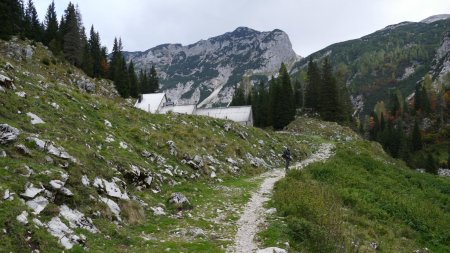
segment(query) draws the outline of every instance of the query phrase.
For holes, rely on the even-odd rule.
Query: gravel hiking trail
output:
[[[229,248],[226,252],[246,253],[255,252],[258,250],[258,246],[254,240],[259,228],[263,223],[265,219],[265,212],[264,203],[269,200],[274,184],[286,175],[284,169],[276,169],[264,173],[260,176],[264,179],[259,189],[253,193],[240,218],[237,222],[238,230],[234,240],[234,245]],[[333,155],[332,149],[333,149],[335,145],[326,143],[320,146],[317,152],[316,152],[306,159],[291,166],[290,169],[301,169],[314,162],[322,161],[327,159]]]

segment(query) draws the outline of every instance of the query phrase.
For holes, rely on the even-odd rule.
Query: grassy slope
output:
[[[57,60],[39,44],[32,59],[28,61],[16,61],[6,56],[5,42],[0,41],[0,66],[4,66],[7,61],[13,64],[15,70],[3,70],[3,74],[15,79],[17,91],[0,92],[0,123],[6,123],[21,130],[21,134],[16,142],[0,146],[7,154],[7,158],[0,158],[0,195],[8,188],[16,194],[14,201],[0,201],[0,227],[1,231],[0,252],[28,252],[35,248],[45,252],[62,251],[56,240],[45,229],[35,227],[31,221],[34,216],[30,214],[28,226],[20,225],[15,217],[25,210],[30,212],[20,199],[19,194],[23,192],[26,183],[42,184],[47,188],[50,180],[60,178],[63,171],[70,175],[66,185],[76,196],[72,197],[58,196],[38,217],[43,223],[58,215],[58,206],[64,203],[91,217],[101,233],[95,235],[81,229],[77,230],[87,236],[86,246],[92,252],[160,252],[167,249],[171,252],[222,252],[229,242],[236,229],[233,222],[237,219],[239,210],[249,197],[249,192],[257,186],[258,180],[249,177],[270,168],[256,168],[250,165],[247,153],[263,158],[273,167],[280,165],[281,160],[273,151],[280,153],[284,144],[290,145],[297,160],[310,153],[309,142],[284,134],[275,134],[234,124],[229,132],[223,131],[226,121],[197,116],[150,115],[133,108],[131,104],[119,98],[111,98],[101,95],[103,88],[110,89],[110,84],[102,80],[95,80],[98,90],[93,94],[88,94],[75,87],[70,80],[82,76],[79,70]],[[84,187],[81,183],[81,176],[86,174],[91,181],[97,176],[110,180],[115,176],[125,180],[121,172],[128,169],[132,164],[150,170],[154,176],[153,189],[161,189],[161,193],[154,193],[149,189],[139,190],[127,181],[128,194],[137,196],[150,206],[142,208],[131,201],[119,201],[125,223],[113,223],[106,207],[97,200],[98,196],[105,196],[92,187]],[[40,139],[52,141],[77,159],[80,163],[70,163],[67,169],[59,167],[67,161],[54,157],[54,162],[46,162],[46,154],[27,142],[25,138],[36,133]],[[196,155],[211,155],[220,161],[220,165],[214,165],[218,176],[223,182],[210,178],[211,169],[208,165],[197,171],[180,162],[186,154],[192,157]],[[184,193],[193,204],[194,209],[178,214],[167,206],[167,200],[171,193],[177,191]],[[158,164],[140,156],[144,149],[167,159],[164,163]],[[196,238],[176,231],[195,227],[202,228],[206,235]],[[169,176],[163,173],[166,164],[184,171],[186,176]],[[170,213],[166,216],[154,216],[150,208],[161,204]],[[228,156],[238,161],[240,170],[237,174],[231,173],[227,161]],[[31,125],[27,112],[35,113],[47,123],[38,125]],[[126,217],[143,210],[146,217],[137,220],[135,224],[130,224]],[[31,156],[21,155],[14,147],[18,144],[25,144],[32,152]],[[178,153],[172,157],[166,143],[170,140],[175,141]],[[21,176],[26,164],[36,173],[29,178]],[[18,91],[25,91],[28,97],[22,98],[16,95]],[[128,149],[120,149],[120,141],[127,143]],[[48,66],[40,62],[46,57],[51,62]],[[109,143],[105,140],[110,134],[115,140]],[[112,122],[112,127],[105,126],[104,119]],[[239,132],[247,133],[246,139],[239,137]],[[93,216],[94,211],[101,211],[100,217]],[[50,103],[57,103],[61,108],[55,109]],[[72,252],[81,251],[82,247],[75,247]],[[196,174],[200,175],[198,179],[189,179]],[[227,213],[221,213],[226,208],[231,210]]]
[[[410,252],[414,250],[427,248],[434,252],[450,252],[450,180],[428,174],[421,174],[408,168],[405,164],[386,155],[378,144],[355,138],[336,142],[336,155],[324,163],[313,164],[302,171],[292,172],[275,186],[274,196],[272,206],[277,208],[279,217],[273,216],[267,229],[260,234],[266,245],[280,244],[288,240],[294,252],[343,252],[369,252],[376,251],[369,246],[373,241],[378,244],[378,252]],[[311,120],[300,120],[290,125],[292,129],[308,134],[316,132],[320,125],[325,126],[322,137],[326,140],[339,134],[334,133],[346,130]]]

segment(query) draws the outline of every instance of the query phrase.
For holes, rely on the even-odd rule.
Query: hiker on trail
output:
[[[285,168],[287,172],[289,168],[289,164],[292,159],[290,151],[288,147],[285,147],[284,151],[283,152],[282,156],[285,160]]]

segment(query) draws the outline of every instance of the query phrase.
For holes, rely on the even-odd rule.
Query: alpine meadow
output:
[[[154,1],[64,1],[2,0],[0,6],[0,252],[225,252],[230,253],[371,252],[450,253],[450,13],[450,4],[440,0],[415,0],[406,5],[391,1],[373,3],[290,0],[211,1],[199,0],[186,2]],[[415,22],[418,13],[433,16]],[[310,52],[296,52],[305,48],[317,48]],[[331,38],[336,43],[323,47]]]

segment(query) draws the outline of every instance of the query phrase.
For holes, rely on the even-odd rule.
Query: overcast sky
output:
[[[78,4],[87,32],[92,24],[100,32],[101,42],[111,50],[114,37],[121,37],[126,51],[142,51],[164,43],[179,43],[186,45],[231,31],[240,26],[245,26],[261,31],[270,31],[277,28],[286,32],[289,36],[296,53],[302,56],[306,56],[331,44],[363,36],[390,25],[404,21],[419,21],[429,16],[437,14],[450,13],[450,0],[72,0],[73,4]],[[34,0],[41,22],[43,20],[48,6],[52,0]],[[58,17],[62,15],[70,0],[55,0]]]

